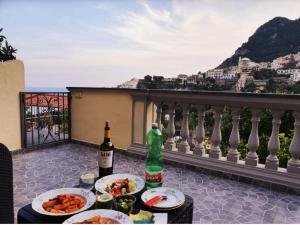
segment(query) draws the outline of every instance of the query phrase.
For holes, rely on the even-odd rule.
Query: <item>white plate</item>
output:
[[[136,190],[132,192],[125,194],[128,195],[134,194],[139,192],[143,189],[145,185],[145,181],[141,178],[137,176],[130,174],[113,174],[104,177],[98,180],[95,184],[95,189],[100,192],[103,193],[108,193],[106,190],[107,186],[112,184],[114,182],[121,179],[127,179],[135,181],[136,185]]]
[[[90,191],[85,189],[77,188],[60,188],[62,189],[57,189],[48,191],[40,195],[33,200],[32,204],[32,208],[37,212],[41,214],[53,216],[60,216],[71,215],[85,210],[89,208],[95,203],[96,199],[95,195]],[[85,200],[85,206],[80,209],[76,211],[69,213],[52,213],[45,210],[42,206],[42,204],[50,199],[55,197],[58,195],[62,195],[64,194],[72,194],[82,196]]]
[[[158,188],[154,188],[146,191],[142,194],[141,198],[144,203],[156,196],[167,196],[167,199],[159,202],[154,205],[153,204],[153,208],[162,209],[170,209],[175,208],[180,206],[185,202],[185,198],[184,194],[180,191],[172,188],[164,187],[160,187]]]
[[[115,220],[119,223],[122,224],[132,224],[132,222],[128,216],[121,212],[113,210],[103,209],[99,209],[95,210],[89,210],[75,215],[64,221],[64,224],[70,224],[78,222],[81,222],[85,220],[95,216],[99,216]]]

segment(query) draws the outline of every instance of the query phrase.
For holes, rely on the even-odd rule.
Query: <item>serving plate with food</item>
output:
[[[139,192],[144,188],[145,184],[144,180],[141,178],[137,176],[129,174],[115,174],[107,176],[106,176],[98,180],[95,184],[95,189],[100,192],[103,193],[109,193],[113,195],[115,197],[117,197],[121,195],[131,195]]]
[[[125,215],[124,213],[113,210],[103,209],[99,209],[95,210],[90,210],[74,215],[65,221],[64,220],[64,224],[132,224],[131,220],[130,220],[129,216]]]
[[[53,216],[60,216],[71,215],[85,210],[91,207],[95,203],[96,199],[95,195],[90,191],[85,189],[77,188],[62,188],[48,191],[40,195],[33,200],[32,205],[33,210],[41,214]]]

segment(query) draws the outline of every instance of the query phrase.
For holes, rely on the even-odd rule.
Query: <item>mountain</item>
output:
[[[241,47],[239,47],[231,57],[222,62],[223,63],[217,67],[222,68],[230,66],[237,65],[239,56],[249,58],[253,61],[258,62],[264,62],[271,61],[276,58],[292,53],[296,53],[300,51],[300,18],[295,20],[290,20],[286,18],[282,17],[276,17],[259,27],[246,43],[243,43]]]

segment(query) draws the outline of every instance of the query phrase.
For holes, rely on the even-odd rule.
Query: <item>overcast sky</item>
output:
[[[217,66],[226,58],[232,55],[236,49],[251,36],[259,26],[276,16],[282,16],[292,19],[300,18],[300,0],[206,0],[150,1],[120,0],[102,1],[82,0],[78,1],[64,0],[47,0],[43,1],[33,0],[0,0],[0,27],[4,28],[3,33],[14,47],[18,49],[17,58],[22,60],[25,65],[26,87],[102,86],[115,86],[133,77],[141,78],[148,74],[162,75],[168,77],[174,76],[181,73],[190,74],[208,70]]]

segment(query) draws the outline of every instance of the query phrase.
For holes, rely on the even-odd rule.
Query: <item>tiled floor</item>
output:
[[[165,165],[165,179],[164,186],[175,187],[194,198],[194,222],[199,223],[300,223],[300,196],[297,196],[279,192],[271,191],[265,188],[257,187],[251,185],[204,174],[198,172],[169,165]],[[65,187],[71,187],[77,184],[79,175],[84,172],[89,171],[97,172],[97,157],[95,149],[77,144],[66,144],[61,146],[19,154],[13,156],[14,170],[15,215],[19,208],[31,202],[36,196],[45,191],[56,188]],[[126,172],[143,176],[144,161],[120,153],[116,153],[114,172]]]

